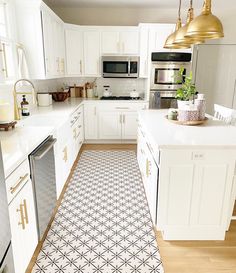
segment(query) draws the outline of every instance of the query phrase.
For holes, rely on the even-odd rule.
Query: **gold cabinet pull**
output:
[[[28,217],[28,213],[27,206],[25,198],[23,202],[24,212],[24,218],[27,225],[29,222]]]
[[[10,187],[11,194],[14,194],[15,192],[24,181],[28,176],[30,174],[26,173],[23,177],[21,176],[19,180],[16,184],[15,186]]]
[[[5,77],[8,78],[8,74],[7,63],[6,51],[6,47],[5,43],[2,43],[2,47],[1,51],[3,55],[4,65],[4,69],[3,67],[2,71],[5,72]]]
[[[123,123],[125,123],[125,115],[123,115]]]
[[[63,159],[66,163],[68,159],[67,149],[67,146],[66,146],[63,151],[64,154]]]
[[[15,211],[20,212],[20,214],[21,222],[18,222],[18,225],[22,225],[22,229],[24,230],[25,229],[25,225],[24,218],[25,220],[24,215],[23,209],[24,205],[20,204],[20,208]]]
[[[151,174],[151,172],[150,167],[151,163],[147,158],[146,160],[146,175],[148,178]]]
[[[82,74],[82,60],[80,60],[80,74]]]
[[[120,113],[120,123],[122,123],[122,115]]]

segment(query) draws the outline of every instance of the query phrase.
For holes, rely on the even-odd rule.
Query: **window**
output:
[[[16,44],[11,34],[12,33],[13,33],[10,28],[10,27],[15,25],[12,21],[14,17],[12,11],[13,13],[13,2],[10,0],[0,0],[0,81],[1,83],[5,83],[11,81],[15,79],[15,64]]]
[[[4,2],[0,1],[0,37],[5,37],[5,39],[8,35],[7,26],[7,18],[6,5],[8,5]]]

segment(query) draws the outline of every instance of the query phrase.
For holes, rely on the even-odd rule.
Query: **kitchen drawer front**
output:
[[[30,169],[28,160],[25,160],[21,165],[17,167],[13,173],[6,179],[6,185],[8,204],[9,204],[16,195],[25,184],[27,182],[30,180]]]
[[[145,109],[146,105],[145,103],[114,103],[109,104],[105,103],[106,104],[99,104],[98,109],[104,111],[117,111],[121,112],[126,111],[137,111]]]
[[[73,124],[79,120],[81,121],[83,118],[83,106],[80,107],[71,115],[70,120],[70,125],[73,126]]]

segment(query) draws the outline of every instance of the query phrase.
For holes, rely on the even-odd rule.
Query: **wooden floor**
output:
[[[165,273],[236,273],[236,221],[232,221],[229,231],[227,233],[225,241],[165,241],[163,240],[160,232],[157,232],[157,239],[164,267]],[[101,144],[97,145],[91,144],[86,144],[82,146],[80,153],[84,150],[136,150],[136,145],[120,144],[116,145],[112,144],[106,145]],[[41,247],[42,241],[36,250],[28,269],[26,272],[30,273]],[[58,203],[58,207],[60,203],[63,195],[62,195]],[[236,216],[236,207],[235,205],[234,212]],[[64,191],[66,190],[66,185]]]

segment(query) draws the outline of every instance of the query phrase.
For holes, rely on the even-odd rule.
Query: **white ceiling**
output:
[[[175,8],[178,6],[179,0],[47,0],[44,2],[49,2],[51,6],[60,7],[58,6],[69,7],[135,7],[144,7],[148,8],[152,7],[159,8]],[[226,5],[225,1],[219,0],[213,0],[212,3],[215,7],[223,7]],[[194,7],[196,8],[202,7],[203,3],[203,0],[194,0],[193,3]],[[226,0],[227,4],[230,8],[231,4],[233,8],[234,5],[235,7],[235,0]],[[190,1],[188,0],[182,0],[182,7],[188,7]]]

